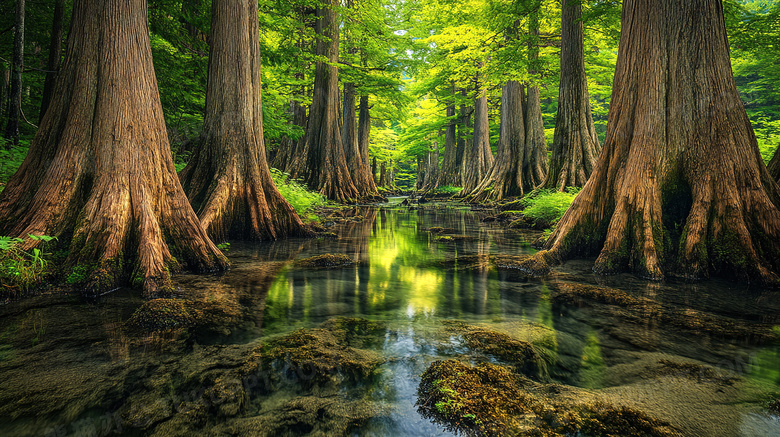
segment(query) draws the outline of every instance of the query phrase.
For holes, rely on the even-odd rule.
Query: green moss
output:
[[[508,436],[518,435],[559,437],[575,435],[596,436],[635,436],[664,437],[681,435],[671,425],[656,419],[641,411],[622,406],[616,406],[597,401],[586,392],[555,385],[539,385],[519,377],[503,367],[485,363],[473,367],[455,360],[434,361],[423,374],[418,389],[417,411],[451,431],[465,435]]]
[[[355,264],[355,261],[350,257],[344,254],[324,254],[308,258],[296,260],[293,264],[297,267],[306,268],[317,268],[321,269],[340,268],[350,266]]]
[[[531,343],[515,339],[505,334],[480,327],[459,322],[445,321],[448,331],[461,335],[469,348],[493,357],[513,366],[520,372],[527,375],[540,376],[546,367],[540,356]]]
[[[584,299],[612,305],[617,305],[625,307],[641,305],[645,303],[645,301],[635,298],[620,290],[611,288],[593,286],[577,283],[560,283],[555,285],[555,292],[553,295],[553,300],[562,303],[575,303],[579,300]]]

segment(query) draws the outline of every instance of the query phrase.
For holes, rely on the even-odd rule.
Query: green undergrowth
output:
[[[48,262],[45,258],[50,254],[44,253],[42,249],[35,248],[28,252],[21,247],[25,240],[21,238],[15,238],[0,236],[0,282],[3,294],[15,295],[19,292],[28,292],[41,285],[44,277],[48,270]],[[55,240],[55,237],[29,235],[28,238],[45,243]]]
[[[29,147],[29,141],[20,140],[19,145],[14,145],[6,139],[0,138],[0,193],[4,188],[6,183],[22,164],[27,154]]]
[[[462,189],[461,187],[451,186],[452,185],[449,185],[445,186],[441,186],[437,188],[436,187],[435,193],[437,194],[454,195],[459,193]]]
[[[527,221],[540,222],[554,226],[560,219],[569,207],[581,189],[574,187],[567,187],[565,191],[561,192],[554,190],[541,189],[533,191],[520,200],[520,204],[523,208],[523,215]]]
[[[290,175],[275,168],[270,168],[271,176],[276,186],[282,195],[291,205],[295,211],[303,220],[308,222],[319,221],[319,216],[313,211],[318,207],[325,206],[327,202],[326,198],[319,193],[308,190],[306,186],[295,180],[290,178]]]

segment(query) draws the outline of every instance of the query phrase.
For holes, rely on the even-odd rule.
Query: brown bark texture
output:
[[[490,146],[487,95],[483,88],[475,101],[473,142],[464,154],[463,167],[463,186],[460,195],[465,196],[469,195],[479,184],[484,178],[490,170],[493,164],[494,160]]]
[[[496,157],[493,166],[477,187],[471,193],[471,202],[483,202],[487,200],[501,200],[507,197],[522,197],[524,193],[524,181],[523,169],[525,146],[525,131],[522,100],[522,85],[516,81],[508,81],[502,89],[500,134]]]
[[[13,53],[11,73],[11,86],[8,119],[5,134],[6,138],[12,140],[14,144],[18,144],[19,138],[19,130],[21,110],[22,90],[22,75],[24,67],[24,48],[25,26],[25,0],[16,0],[16,8],[14,30]]]
[[[562,6],[561,65],[558,107],[550,168],[545,186],[562,191],[568,186],[583,187],[593,171],[600,149],[599,141],[596,133],[591,111],[584,62],[583,39],[583,25],[581,19],[581,6],[579,0],[564,0]]]
[[[371,118],[370,115],[369,95],[362,95],[360,99],[358,121],[358,143],[362,164],[367,192],[369,196],[373,196],[377,200],[382,200],[384,199],[378,192],[375,179],[375,163],[372,168],[371,161],[369,154]]]
[[[39,121],[42,120],[50,101],[61,59],[64,22],[64,8],[65,0],[56,0],[54,9],[51,35],[49,49],[46,78],[44,84]]]
[[[355,98],[356,100],[355,87],[354,83],[346,83],[344,87],[344,107],[342,133],[342,141],[348,168],[352,177],[352,181],[359,193],[361,199],[367,201],[380,198],[370,173],[370,166],[368,162],[368,131],[366,125],[368,114],[367,95],[365,107],[361,105],[359,117],[363,117],[361,129],[358,129],[358,121],[356,115]]]
[[[527,88],[527,93],[524,100],[525,128],[525,141],[523,159],[523,188],[525,193],[529,192],[543,184],[547,176],[548,170],[548,165],[547,142],[544,130],[544,124],[541,111],[540,90],[538,86],[531,86]]]
[[[440,172],[439,171],[439,160],[440,156],[438,142],[434,141],[430,147],[429,145],[429,150],[425,158],[424,165],[425,168],[422,186],[422,191],[428,192],[434,190],[438,187],[437,183],[439,179]]]
[[[212,26],[205,117],[200,144],[192,158],[180,175],[183,187],[209,235],[217,241],[232,239],[265,240],[306,234],[301,220],[273,183],[266,159],[263,135],[261,91],[261,61],[259,49],[258,4],[251,0],[213,0],[212,5]]]
[[[768,169],[770,174],[774,179],[780,183],[780,147],[779,145],[775,152],[773,157],[770,161],[768,165]]]
[[[449,104],[446,109],[446,114],[449,120],[445,132],[444,156],[442,166],[436,186],[461,186],[461,181],[459,168],[457,160],[456,131],[457,124],[455,118],[455,108],[454,104]]]
[[[342,202],[358,199],[360,195],[351,178],[342,143],[339,110],[338,66],[339,40],[339,22],[336,11],[339,6],[338,0],[330,0],[330,2],[317,7],[317,20],[315,28],[318,38],[316,46],[316,55],[328,59],[328,62],[318,61],[315,70],[314,94],[309,113],[305,143],[304,148],[296,158],[291,173],[294,177],[302,177],[310,188],[318,191],[329,199]]]
[[[50,107],[31,145],[29,154],[0,197],[0,234],[13,236],[40,235],[56,236],[68,252],[67,265],[88,267],[87,292],[109,289],[130,280],[135,285],[142,285],[148,296],[165,290],[169,284],[169,270],[184,267],[197,273],[227,269],[227,260],[208,237],[183,192],[172,161],[152,60],[147,23],[147,9],[145,0],[76,0],[64,63],[58,77]],[[24,247],[31,248],[37,243],[29,240]]]
[[[628,0],[623,3],[622,29],[604,152],[589,181],[559,223],[546,245],[548,251],[536,256],[553,262],[579,255],[599,254],[593,270],[606,274],[630,270],[646,278],[659,279],[670,275],[696,279],[715,275],[776,284],[780,267],[780,189],[763,164],[753,130],[737,93],[730,62],[722,2],[718,0]]]

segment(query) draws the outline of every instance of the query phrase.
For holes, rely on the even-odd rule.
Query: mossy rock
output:
[[[240,418],[218,427],[214,435],[240,435],[263,436],[297,435],[340,436],[351,435],[370,420],[378,417],[389,416],[390,412],[385,406],[372,401],[347,399],[342,396],[299,396],[288,400],[269,410],[264,410],[261,414]]]
[[[529,226],[525,219],[517,219],[512,221],[511,221],[508,226],[509,228],[514,229],[522,229],[529,228]]]
[[[295,261],[294,264],[296,267],[320,269],[336,269],[350,266],[355,264],[355,261],[347,255],[343,254],[325,254],[321,255],[315,256],[309,258],[301,259]]]
[[[542,358],[531,343],[513,338],[506,334],[473,325],[455,321],[444,321],[448,331],[462,336],[467,346],[471,349],[490,356],[515,367],[518,372],[530,376],[539,377],[546,367]]]
[[[768,411],[772,414],[778,416],[780,416],[780,398],[778,398],[770,401],[767,406]]]
[[[555,302],[572,304],[577,303],[584,299],[601,303],[626,307],[647,303],[647,299],[638,299],[618,289],[594,286],[576,283],[560,283],[555,285],[555,291],[553,298]]]
[[[434,361],[423,374],[418,389],[417,407],[421,415],[441,424],[450,431],[465,435],[494,436],[554,436],[559,437],[575,435],[598,436],[648,436],[657,437],[680,436],[679,432],[669,424],[656,419],[643,412],[623,406],[615,406],[597,401],[593,395],[586,391],[554,384],[538,384],[515,374],[506,368],[489,363],[483,363],[473,367],[456,360]]]
[[[713,382],[725,385],[733,385],[739,379],[734,376],[726,376],[723,372],[702,364],[690,362],[679,362],[666,359],[662,359],[657,362],[660,365],[653,376],[671,376],[690,379],[700,383],[705,382]]]
[[[526,256],[499,255],[498,255],[493,258],[494,263],[498,269],[509,270],[514,270],[521,269],[524,263],[528,261],[531,257],[526,255]]]
[[[457,232],[457,230],[451,228],[437,227],[432,227],[428,229],[429,232],[433,234],[452,234]]]
[[[384,360],[375,352],[351,346],[360,346],[371,336],[383,329],[383,325],[363,319],[339,318],[324,322],[318,329],[301,329],[279,338],[270,341],[256,350],[254,356],[257,366],[273,375],[282,375],[286,380],[296,382],[305,387],[320,386],[339,383],[344,380],[355,382],[372,378],[377,368]],[[256,370],[247,366],[244,373],[250,373]]]
[[[455,240],[452,236],[446,235],[441,235],[443,236],[438,236],[434,237],[434,241],[439,242],[446,243],[450,243],[455,242]]]
[[[127,327],[138,329],[147,332],[156,332],[174,330],[186,328],[194,326],[199,316],[189,303],[189,302],[182,299],[165,299],[161,298],[147,301],[141,307],[136,310],[126,323]]]

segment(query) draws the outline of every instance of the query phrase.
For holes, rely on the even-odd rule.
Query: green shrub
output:
[[[449,195],[454,195],[459,193],[462,189],[461,187],[457,187],[448,185],[449,186],[443,186],[439,187],[436,189],[436,193],[444,194]]]
[[[42,279],[47,267],[47,262],[44,258],[45,255],[41,249],[35,248],[29,253],[21,249],[21,245],[25,240],[21,238],[13,238],[4,236],[0,236],[0,282],[4,286],[11,287],[15,287],[22,291],[26,292],[38,285],[42,283]],[[28,238],[46,243],[55,239],[54,237],[28,235]]]
[[[288,201],[299,216],[305,221],[319,221],[319,217],[313,213],[314,208],[326,205],[326,198],[319,193],[310,191],[306,186],[295,180],[290,178],[290,175],[272,167],[271,170],[271,176],[276,186],[284,198]]]
[[[530,219],[538,222],[543,221],[555,225],[569,207],[580,190],[580,188],[570,187],[563,192],[559,192],[554,190],[535,190],[521,200],[521,204],[525,207],[523,213],[526,219]]]
[[[29,147],[28,141],[20,141],[19,145],[15,146],[6,140],[1,138],[0,139],[0,192],[4,188],[5,184],[21,165],[26,157]]]

